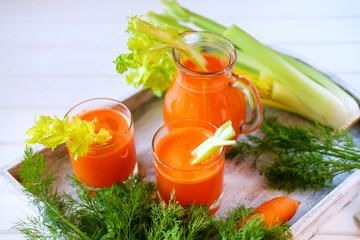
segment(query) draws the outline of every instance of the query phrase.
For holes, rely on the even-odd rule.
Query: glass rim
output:
[[[221,160],[222,157],[225,153],[225,147],[223,146],[221,147],[219,156],[212,162],[207,165],[200,168],[195,169],[191,170],[183,170],[172,167],[169,166],[162,161],[160,159],[156,153],[155,150],[155,139],[156,137],[160,132],[162,130],[171,124],[180,121],[192,121],[194,120],[203,122],[212,126],[217,130],[218,128],[212,123],[206,120],[201,119],[187,118],[179,118],[181,119],[176,119],[162,125],[155,133],[152,140],[152,150],[153,154],[157,161],[161,163],[161,165],[167,168],[168,169],[179,172],[183,172],[188,173],[200,171],[207,169],[212,167]]]
[[[68,116],[75,108],[85,103],[91,102],[99,100],[103,100],[116,103],[116,104],[120,105],[126,109],[130,115],[130,123],[128,128],[125,132],[125,133],[118,137],[113,141],[109,143],[107,143],[100,145],[90,146],[87,148],[92,149],[97,149],[109,147],[117,143],[126,136],[132,127],[133,125],[133,118],[132,114],[130,110],[125,104],[118,100],[110,98],[100,97],[98,98],[93,98],[86,100],[83,101],[75,105],[65,114],[64,118]],[[100,109],[107,109],[105,108],[97,108]],[[114,109],[117,111],[119,110]],[[75,113],[74,117],[76,115]]]
[[[236,61],[237,57],[237,53],[236,48],[232,42],[223,36],[219,35],[219,34],[207,31],[186,31],[179,34],[180,36],[184,36],[190,34],[196,34],[196,33],[200,34],[213,35],[222,39],[228,43],[229,43],[233,52],[233,57],[230,56],[229,62],[225,68],[221,70],[212,72],[205,72],[190,70],[192,69],[187,68],[178,61],[176,54],[177,50],[173,48],[171,49],[172,53],[172,56],[175,63],[179,69],[186,73],[190,75],[197,76],[217,76],[225,73],[230,71],[234,68]]]

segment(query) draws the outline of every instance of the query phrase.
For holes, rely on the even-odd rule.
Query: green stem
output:
[[[357,157],[358,157],[358,158],[360,162],[360,151],[353,148],[350,148],[345,146],[337,145],[337,147],[338,147],[348,154],[353,155]]]
[[[153,13],[155,12],[149,11],[146,16],[148,20],[155,22],[157,25],[162,26],[166,25],[169,27],[179,30],[181,32],[188,31],[192,31],[194,30],[184,25],[179,24],[177,20],[174,18],[170,16],[159,14]]]
[[[59,217],[62,220],[79,235],[82,239],[87,240],[91,240],[91,238],[90,238],[77,227],[69,221],[60,213],[47,201],[45,200],[42,201]],[[45,198],[42,196],[43,199],[47,199]]]
[[[339,149],[334,148],[330,150],[325,148],[326,147],[320,147],[322,148],[318,148],[315,150],[324,155],[325,155],[337,158],[341,160],[346,160],[356,162],[360,162],[360,158],[359,154],[357,154],[351,151],[347,151]]]
[[[207,72],[206,65],[206,60],[201,53],[195,50],[179,38],[175,38],[170,34],[151,24],[138,18],[132,17],[133,21],[129,22],[128,26],[128,30],[135,32],[139,32],[151,36],[160,40],[167,44],[170,47],[177,49],[185,54],[195,65],[199,67],[202,71]]]
[[[219,34],[220,35],[222,35],[226,29],[227,28],[209,19],[199,15],[192,13],[190,19],[193,24],[207,31]]]
[[[127,228],[126,227],[127,231],[126,236],[129,236],[129,234],[128,234],[131,228],[131,226],[132,220],[131,222],[132,218],[133,220],[134,210],[132,210],[130,217],[128,221]]]
[[[246,54],[236,46],[237,48],[237,58],[235,66],[255,75],[260,75],[260,66],[258,62],[250,56]],[[150,11],[146,15],[149,20],[154,22],[160,26],[166,25],[172,28],[176,29],[180,31],[194,31],[193,29],[178,23],[176,19],[171,16],[167,15],[157,14]],[[218,24],[207,19],[207,23],[202,29],[210,31],[213,28],[218,29],[210,32],[217,32],[215,31],[221,32],[225,31],[225,27],[214,27],[215,25],[211,27],[212,24]],[[206,19],[203,16],[202,19]]]
[[[205,17],[199,15],[190,11],[189,10],[182,7],[178,4],[176,0],[162,0],[162,3],[167,7],[165,11],[169,14],[173,16],[174,16],[184,22],[191,22],[195,25],[207,31],[216,33],[222,35],[226,29],[227,28]]]
[[[307,167],[307,166],[309,163],[308,162],[300,161],[295,161],[294,164],[302,164],[306,166],[306,167],[303,167],[304,170],[308,170],[327,169],[334,169],[331,173],[342,171],[346,172],[355,169],[360,169],[360,164],[342,163],[344,162],[333,161],[329,160],[331,161],[323,161],[319,163],[317,167]],[[324,164],[327,164],[325,167]]]

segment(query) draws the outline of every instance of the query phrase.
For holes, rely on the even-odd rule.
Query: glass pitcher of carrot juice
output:
[[[208,72],[199,71],[197,67],[179,51],[174,49],[172,51],[173,57],[177,67],[172,83],[164,97],[163,112],[164,123],[181,118],[192,118],[203,119],[208,121],[219,127],[228,120],[231,120],[236,131],[237,135],[254,131],[260,124],[262,117],[262,108],[259,95],[253,84],[246,79],[233,73],[232,70],[235,64],[237,57],[236,49],[232,43],[222,36],[209,32],[190,32],[182,33],[183,40],[201,53],[207,61],[206,67]]]

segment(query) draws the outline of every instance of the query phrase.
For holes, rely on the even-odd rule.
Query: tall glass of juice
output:
[[[191,153],[195,148],[208,138],[214,135],[217,129],[216,126],[207,121],[198,119],[179,119],[170,122],[164,125],[158,130],[154,136],[152,144],[154,157],[154,164],[156,172],[158,191],[160,199],[166,202],[169,202],[172,192],[174,191],[176,200],[182,205],[195,204],[200,204],[207,205],[210,209],[210,213],[215,213],[220,206],[223,190],[224,162],[225,162],[224,147],[219,150],[207,160],[199,164],[191,165],[192,160],[195,158]]]
[[[253,132],[259,126],[262,118],[262,108],[259,95],[257,90],[251,82],[244,78],[233,73],[233,69],[235,65],[237,57],[237,50],[231,42],[222,36],[209,32],[198,32],[190,31],[181,34],[182,39],[192,47],[201,53],[207,62],[206,67],[208,71],[206,72],[199,70],[182,52],[175,49],[172,50],[173,58],[176,64],[176,70],[173,81],[164,98],[163,111],[163,115],[165,123],[180,118],[198,118],[206,120],[214,124],[218,127],[229,120],[231,120],[237,135]]]
[[[95,98],[80,103],[75,106],[66,114],[70,119],[74,116],[84,120],[91,121],[95,126],[95,133],[103,128],[109,131],[111,138],[103,145],[96,145],[90,146],[88,152],[85,156],[75,159],[69,154],[75,174],[80,181],[91,187],[106,187],[123,181],[133,173],[137,172],[136,152],[134,138],[134,129],[132,117],[130,110],[122,103],[114,99],[104,98]],[[69,153],[72,151],[68,149]]]

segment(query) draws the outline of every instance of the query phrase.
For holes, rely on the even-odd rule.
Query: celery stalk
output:
[[[242,51],[237,48],[237,59],[235,65],[236,66],[250,73],[257,74],[259,75],[260,74],[261,66],[256,59],[246,54]]]
[[[300,113],[296,111],[297,110],[293,108],[288,106],[281,102],[279,102],[269,98],[261,98],[261,103],[264,105],[275,108],[290,112],[295,113],[300,115]]]
[[[154,13],[155,12],[149,11],[146,16],[147,18],[148,19],[156,23],[157,25],[162,26],[166,24],[169,27],[176,29],[180,32],[190,31],[194,31],[192,29],[184,25],[179,24],[177,20],[174,18],[170,16],[163,15]]]
[[[228,121],[225,123],[220,127],[218,129],[213,136],[209,138],[199,145],[196,149],[192,151],[192,155],[196,156],[196,157],[191,163],[191,165],[197,164],[202,162],[206,160],[210,157],[220,149],[220,147],[225,146],[235,145],[237,141],[233,140],[229,140],[236,136],[236,134],[231,122],[232,121]]]
[[[194,31],[193,29],[187,26],[180,24],[175,18],[168,14],[169,15],[163,15],[155,13],[151,11],[147,13],[146,18],[150,21],[155,22],[157,25],[162,26],[166,25],[169,27],[176,29],[180,31]],[[244,54],[241,50],[237,49],[237,55],[238,57],[236,62],[235,65],[240,68],[245,70],[250,73],[255,74],[259,74],[259,70],[257,69],[260,69],[259,65],[255,59],[251,58],[251,56]],[[218,32],[221,28],[221,34],[226,30],[225,26],[217,29]],[[204,24],[207,26],[215,23],[210,20],[208,20],[208,24]]]
[[[311,114],[307,114],[311,111],[310,110],[300,99],[281,84],[274,82],[274,86],[272,90],[271,97],[272,100],[282,103],[288,107],[290,111],[296,113],[305,117],[313,121],[318,122],[322,120],[318,118],[318,115]],[[290,105],[286,103],[291,103],[291,105]]]
[[[206,66],[207,62],[201,53],[183,41],[178,30],[164,25],[163,27],[159,27],[152,23],[144,21],[136,16],[128,16],[129,19],[127,31],[130,36],[127,43],[130,53],[122,53],[113,61],[116,65],[116,71],[122,74],[126,73],[126,82],[136,87],[150,88],[156,96],[161,97],[170,85],[173,79],[173,75],[176,69],[176,65],[172,57],[171,48],[177,49],[190,59],[193,63],[197,65],[200,71],[207,72]],[[177,21],[173,20],[175,25]]]
[[[184,42],[180,38],[176,38],[170,34],[151,24],[138,18],[132,18],[133,20],[128,23],[128,30],[135,32],[139,32],[153,37],[166,43],[167,45],[162,46],[162,48],[174,48],[178,49],[186,55],[193,63],[199,67],[201,71],[207,72],[206,65],[206,61],[202,55]]]
[[[209,19],[192,12],[182,7],[174,0],[162,0],[161,2],[166,6],[165,13],[179,19],[184,22],[191,22],[197,26],[208,31],[213,32],[218,34],[222,34],[226,29],[227,28]]]
[[[227,28],[211,20],[190,11],[182,7],[174,0],[163,0],[162,3],[166,6],[165,13],[172,16],[178,20],[185,22],[190,22],[204,30],[214,32],[228,38],[237,48],[238,59],[235,66],[235,70],[240,67],[245,76],[251,76],[250,81],[258,88],[262,103],[269,106],[276,107],[293,112],[332,128],[339,129],[347,129],[360,118],[360,111],[359,106],[353,98],[329,78],[310,66],[284,54],[277,52],[269,47],[265,46],[238,27],[234,25]]]
[[[231,126],[232,122],[230,121],[225,122],[222,126],[221,125],[215,133],[214,136],[218,138],[221,138],[222,135],[225,130],[230,126]]]
[[[337,95],[343,101],[348,103],[346,104],[353,104],[356,103],[350,99],[354,99],[349,95],[338,85],[328,77],[307,64],[299,60],[293,58],[285,54],[276,51],[277,54],[290,64],[298,69],[310,78],[328,89],[333,93]]]
[[[243,51],[257,59],[259,63],[263,66],[264,70],[277,79],[300,99],[309,109],[313,115],[317,115],[321,123],[334,128],[339,129],[346,127],[344,125],[353,113],[346,111],[346,107],[338,97],[321,85],[320,85],[309,78],[304,74],[280,57],[275,53],[242,30],[233,24],[232,26],[225,31],[224,36],[226,37],[236,45],[241,44]]]
[[[261,103],[264,105],[276,108],[295,113],[299,115],[305,116],[311,120],[316,121],[312,115],[308,115],[307,113],[309,110],[296,96],[285,87],[281,84],[277,82],[274,78],[262,71],[259,76],[247,72],[242,69],[235,67],[234,72],[239,75],[243,76],[253,83],[256,87],[261,97]]]

